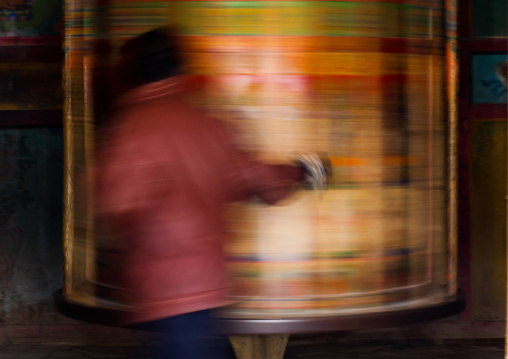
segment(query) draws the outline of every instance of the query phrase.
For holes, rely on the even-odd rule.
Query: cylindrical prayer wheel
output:
[[[226,209],[228,268],[233,276],[238,303],[220,314],[231,318],[285,318],[363,313],[412,308],[441,302],[456,291],[454,220],[450,220],[454,207],[454,153],[453,90],[447,89],[447,75],[456,69],[444,26],[446,13],[444,0],[362,1],[110,1],[94,6],[73,1],[67,4],[66,61],[67,106],[66,111],[67,158],[66,217],[66,286],[63,293],[71,301],[97,306],[120,306],[99,289],[108,260],[96,245],[91,203],[77,200],[77,176],[90,159],[94,122],[93,98],[98,98],[91,73],[100,73],[97,58],[115,63],[115,49],[128,37],[167,23],[177,24],[181,32],[190,74],[201,89],[195,96],[196,105],[205,107],[211,115],[232,123],[238,131],[239,145],[263,160],[276,163],[292,161],[298,153],[317,152],[329,157],[333,169],[328,190],[321,192],[302,189],[273,208],[257,203],[233,204]],[[108,45],[93,48],[99,39]],[[86,23],[87,14],[98,21]]]

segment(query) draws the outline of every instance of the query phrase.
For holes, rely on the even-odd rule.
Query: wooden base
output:
[[[444,301],[419,307],[391,309],[369,313],[341,315],[334,316],[300,317],[280,319],[254,319],[219,317],[214,318],[214,325],[217,334],[239,336],[265,336],[270,337],[291,334],[303,334],[385,328],[400,326],[438,319],[458,314],[464,310],[466,305],[465,293],[459,289],[458,294],[447,297]],[[125,314],[120,307],[103,307],[72,301],[65,297],[61,289],[55,293],[54,302],[58,312],[71,318],[97,324],[113,326],[119,326],[120,320]],[[245,343],[250,340],[242,339]]]
[[[283,359],[284,354],[289,337],[289,335],[283,335],[277,334],[275,335],[260,335],[238,336],[230,336],[230,340],[234,349],[236,355],[238,359]]]

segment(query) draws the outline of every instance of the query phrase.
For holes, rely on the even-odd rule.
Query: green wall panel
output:
[[[505,121],[491,121],[473,122],[472,142],[473,142],[471,205],[472,247],[471,269],[472,273],[472,306],[474,318],[480,320],[505,320],[506,276],[506,243],[505,239],[506,225],[506,205],[505,201],[506,185],[506,165],[507,161],[506,150],[507,125]]]
[[[507,19],[508,15],[507,6],[508,2],[505,0],[473,0],[471,12],[472,14],[472,33],[474,37],[483,37],[506,36],[508,35],[508,28]]]

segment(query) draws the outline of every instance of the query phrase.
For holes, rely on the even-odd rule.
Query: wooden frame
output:
[[[61,64],[63,59],[62,42],[62,37],[58,36],[37,36],[35,37],[4,37],[0,38],[0,62],[6,62],[18,64],[31,63],[54,63]],[[0,127],[50,126],[62,126],[62,109],[37,109],[35,110],[0,110]]]

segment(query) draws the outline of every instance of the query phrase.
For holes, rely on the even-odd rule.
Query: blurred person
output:
[[[121,301],[134,309],[122,319],[122,324],[165,333],[159,357],[177,359],[236,358],[227,338],[216,338],[212,344],[208,339],[212,336],[210,310],[228,304],[229,282],[225,270],[223,204],[255,198],[272,205],[288,196],[302,183],[312,180],[322,186],[324,170],[316,156],[302,156],[299,163],[279,165],[261,163],[236,147],[233,134],[224,122],[210,117],[186,103],[187,86],[183,74],[184,63],[176,37],[169,28],[158,28],[127,41],[122,48],[119,69],[122,93],[116,102],[113,119],[104,129],[98,145],[95,169],[95,197],[98,220],[108,226],[119,260],[114,263],[115,280],[121,289]]]

